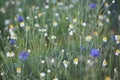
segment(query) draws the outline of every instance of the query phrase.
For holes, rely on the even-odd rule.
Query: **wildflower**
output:
[[[115,35],[114,37],[117,45],[118,44],[120,43],[120,35]]]
[[[50,73],[51,71],[52,70],[48,69],[47,72]]]
[[[23,22],[24,20],[24,18],[22,16],[18,16],[18,22]]]
[[[38,17],[41,17],[42,15],[42,13],[38,13]]]
[[[112,79],[108,76],[106,76],[104,80],[110,80]]]
[[[73,21],[75,24],[77,22],[77,18],[74,18]]]
[[[71,36],[73,36],[74,32],[72,31],[70,31],[69,34]]]
[[[43,60],[41,60],[41,63],[44,64],[46,62]]]
[[[72,29],[74,28],[73,24],[69,24],[69,28]]]
[[[36,23],[35,26],[36,27],[40,27],[40,25]]]
[[[117,56],[120,54],[120,50],[118,48],[115,53],[116,57]]]
[[[86,36],[85,39],[87,42],[90,42],[92,38],[92,36],[90,35],[88,36]]]
[[[92,65],[94,64],[94,61],[90,60],[87,60],[87,64],[91,66]]]
[[[24,62],[28,57],[30,52],[24,51],[22,51],[19,56],[19,58],[23,60]]]
[[[12,39],[8,42],[12,45],[15,45],[16,41],[13,39]]]
[[[13,29],[13,25],[11,23],[9,27],[11,29]]]
[[[106,9],[107,7],[108,9],[109,5],[106,1],[104,5]]]
[[[112,3],[115,3],[115,0],[112,0]]]
[[[74,64],[77,65],[78,63],[78,58],[75,58],[74,60]]]
[[[19,73],[21,73],[21,68],[19,66],[17,69],[16,67],[16,72]]]
[[[13,51],[11,52],[7,52],[7,57],[11,57],[10,58],[14,56],[15,55]]]
[[[97,36],[98,36],[98,32],[96,31],[94,31],[94,35]]]
[[[53,40],[57,38],[56,37],[55,35],[51,35],[51,39]]]
[[[55,28],[58,24],[56,21],[53,21],[52,24]]]
[[[65,68],[69,67],[68,66],[68,64],[69,62],[65,60],[63,62]]]
[[[20,22],[20,27],[24,27],[25,25],[25,23],[24,22]]]
[[[89,8],[93,9],[96,8],[97,4],[93,3],[92,2],[89,6]]]
[[[85,27],[87,25],[86,22],[83,22],[82,25],[83,26]]]
[[[104,68],[107,64],[107,61],[104,59],[102,64]]]
[[[94,57],[95,58],[99,58],[100,57],[100,53],[98,49],[94,48],[93,47],[90,51],[90,56]]]
[[[42,78],[46,76],[47,75],[43,72],[41,72],[40,75]]]
[[[56,77],[54,78],[52,79],[54,80],[60,80]]]
[[[25,26],[25,30],[28,31],[30,30],[30,26]]]
[[[118,73],[117,68],[114,68],[114,73]]]
[[[107,42],[107,37],[103,37],[103,42]]]
[[[54,58],[52,58],[50,62],[53,63],[55,62]]]
[[[1,72],[1,76],[5,75],[4,74],[4,72]]]

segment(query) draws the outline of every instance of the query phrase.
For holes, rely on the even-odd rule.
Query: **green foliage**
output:
[[[12,1],[6,1],[7,6],[3,5],[2,15],[6,16],[5,20],[8,19],[9,24],[4,24],[4,22],[1,22],[6,26],[2,32],[4,33],[4,37],[0,35],[0,42],[1,42],[0,46],[2,47],[0,53],[0,68],[1,76],[3,80],[111,80],[105,78],[110,78],[113,80],[120,80],[120,68],[119,70],[120,64],[120,35],[112,33],[109,29],[110,28],[111,20],[109,19],[111,15],[109,11],[109,7],[114,3],[108,3],[103,1],[97,0],[89,1],[91,0],[78,0],[75,4],[70,0],[65,0],[61,1],[53,0],[47,3],[43,0],[39,1],[39,0],[16,0]],[[100,57],[98,58],[89,54],[92,48],[97,48],[100,53]],[[25,51],[29,52],[29,55],[26,61],[20,59],[20,52]],[[17,19],[20,17],[23,18],[23,21]],[[12,38],[15,42],[9,42]],[[22,55],[22,58],[27,57],[24,55]]]

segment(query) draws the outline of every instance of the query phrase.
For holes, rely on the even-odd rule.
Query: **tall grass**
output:
[[[48,3],[41,1],[35,0],[32,4],[32,0],[28,1],[22,0],[17,0],[13,1],[7,1],[9,6],[3,6],[6,11],[5,13],[2,11],[5,16],[11,14],[9,17],[9,23],[5,24],[5,28],[4,33],[7,33],[4,38],[1,36],[2,43],[4,43],[4,48],[0,52],[1,60],[0,69],[1,75],[3,80],[119,80],[120,78],[120,63],[119,65],[120,58],[119,54],[120,54],[120,34],[115,34],[109,31],[110,23],[111,23],[110,19],[111,13],[110,15],[109,7],[115,3],[110,2],[97,0],[93,1],[87,0],[79,0],[75,3],[73,3],[69,0],[58,1],[56,0],[52,0]],[[95,48],[96,52],[90,52]],[[8,9],[11,9],[11,11],[7,12]],[[12,8],[9,8],[10,5]]]

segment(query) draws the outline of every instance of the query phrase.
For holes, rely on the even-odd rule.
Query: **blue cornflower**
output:
[[[96,8],[97,4],[93,3],[92,2],[89,6],[89,8],[93,9]]]
[[[12,39],[8,42],[12,45],[15,45],[16,41],[13,39]]]
[[[24,61],[27,59],[30,53],[26,51],[22,51],[19,56],[19,58],[23,60]]]
[[[100,52],[97,50],[99,49],[93,48],[90,50],[90,55],[95,58],[99,58],[100,56]]]
[[[24,20],[25,19],[21,16],[18,16],[18,20],[19,22],[23,22]]]

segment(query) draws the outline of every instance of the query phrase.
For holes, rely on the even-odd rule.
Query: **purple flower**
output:
[[[93,3],[92,2],[89,6],[89,8],[93,9],[96,8],[97,4]]]
[[[24,61],[28,58],[29,54],[30,53],[26,51],[22,51],[19,56],[19,58],[23,60]]]
[[[12,45],[15,45],[16,41],[13,39],[12,39],[8,42]]]
[[[100,56],[100,52],[97,50],[99,49],[93,48],[90,50],[90,55],[95,58],[99,58]]]
[[[24,20],[25,19],[21,16],[18,16],[18,20],[19,22],[23,22]]]

